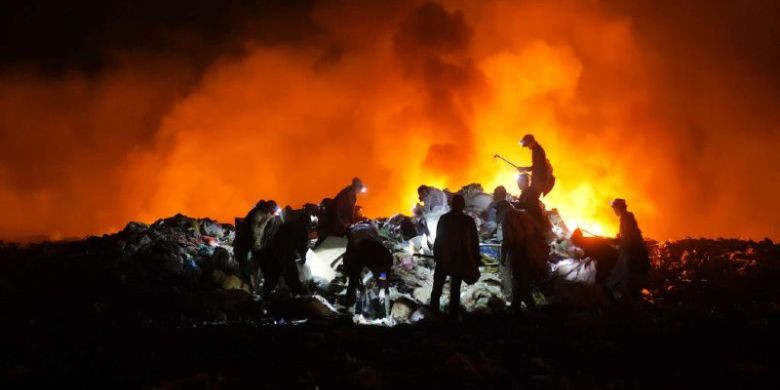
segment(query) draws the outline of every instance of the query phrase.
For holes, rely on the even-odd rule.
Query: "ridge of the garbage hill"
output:
[[[780,273],[780,246],[770,241],[693,238],[658,243],[652,247],[652,277],[643,300],[629,305],[610,304],[590,295],[595,290],[570,283],[568,293],[582,298],[544,306],[536,312],[508,314],[491,294],[500,295],[500,287],[489,279],[463,303],[473,307],[461,322],[423,321],[408,326],[421,305],[414,290],[400,291],[392,315],[399,315],[396,328],[356,326],[352,319],[333,315],[329,296],[260,302],[229,277],[229,260],[219,253],[232,242],[233,226],[178,215],[147,225],[132,222],[120,232],[74,241],[0,245],[0,310],[3,314],[0,346],[3,351],[2,380],[14,385],[78,384],[129,387],[156,386],[169,388],[253,386],[261,383],[268,387],[332,388],[344,385],[366,388],[404,388],[430,385],[481,388],[487,385],[553,388],[591,387],[612,388],[676,385],[751,386],[777,382],[776,351],[778,347],[778,284]],[[418,268],[397,264],[407,282],[427,268],[422,260]]]

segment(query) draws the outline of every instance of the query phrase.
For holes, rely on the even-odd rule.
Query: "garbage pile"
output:
[[[76,241],[25,245],[1,244],[0,253],[5,260],[0,266],[0,291],[6,296],[26,296],[25,304],[6,309],[23,311],[34,317],[31,307],[56,300],[71,310],[76,301],[79,309],[96,316],[116,314],[141,320],[188,319],[208,321],[251,320],[266,323],[286,323],[321,318],[351,318],[357,323],[390,325],[417,321],[426,317],[432,285],[434,264],[431,249],[435,231],[430,230],[446,210],[440,209],[412,217],[402,215],[365,221],[355,226],[355,230],[376,237],[392,252],[394,261],[386,291],[374,288],[373,274],[366,272],[363,276],[365,287],[354,309],[342,305],[347,283],[341,262],[347,242],[343,237],[331,237],[315,250],[308,250],[305,263],[299,262],[300,274],[312,295],[293,298],[278,293],[266,301],[251,293],[250,286],[242,280],[233,254],[234,226],[207,219],[193,219],[180,214],[148,224],[132,222],[118,233]],[[761,241],[686,239],[672,242],[652,243],[653,269],[648,289],[643,292],[646,301],[655,304],[683,304],[711,302],[700,287],[707,284],[723,288],[746,279],[778,275],[778,246],[768,239]],[[602,288],[597,282],[598,265],[571,242],[572,233],[554,209],[547,214],[553,227],[550,248],[549,279],[535,288],[534,299],[541,305],[552,303],[599,305],[608,303]],[[503,311],[511,299],[507,272],[500,263],[500,231],[489,209],[492,199],[477,183],[459,190],[467,200],[466,213],[474,217],[480,230],[482,259],[481,276],[477,282],[462,289],[461,302],[467,312],[492,313]],[[442,302],[446,302],[449,289],[445,287]],[[4,304],[14,305],[10,299]]]
[[[676,241],[668,241],[660,243],[654,248],[653,258],[654,278],[651,282],[654,287],[650,289],[648,296],[654,303],[690,308],[695,307],[703,311],[720,312],[719,307],[727,307],[747,312],[767,312],[776,311],[776,298],[780,292],[776,282],[780,274],[780,246],[767,238],[761,241],[730,239],[697,239],[687,238]],[[735,291],[737,286],[741,291]]]

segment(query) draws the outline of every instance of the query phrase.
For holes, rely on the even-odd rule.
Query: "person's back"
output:
[[[520,301],[524,301],[528,307],[534,307],[535,303],[531,294],[531,283],[545,276],[549,259],[549,248],[539,227],[534,218],[526,212],[509,207],[506,211],[501,213],[501,219],[503,236],[501,264],[506,264],[508,259],[512,277],[513,306],[518,305]]]
[[[618,250],[614,247],[614,240],[608,238],[595,236],[593,237],[585,237],[579,228],[572,233],[570,239],[572,243],[583,251],[584,255],[594,261],[596,265],[596,279],[597,283],[604,283],[617,262],[619,254]]]
[[[465,200],[462,195],[455,195],[452,201],[452,210],[441,217],[438,223],[436,237],[434,244],[434,257],[436,264],[434,272],[434,282],[431,297],[431,309],[439,311],[439,301],[447,275],[451,277],[450,306],[450,315],[459,315],[460,288],[462,280],[471,285],[479,279],[479,264],[480,258],[478,233],[473,218],[463,213],[465,206]]]
[[[266,296],[274,290],[280,277],[284,276],[287,285],[293,293],[303,294],[307,291],[300,281],[297,266],[295,262],[298,257],[305,259],[309,241],[306,218],[301,218],[296,220],[281,223],[276,233],[267,246],[258,251],[258,260],[264,279],[263,292]]]
[[[483,214],[484,223],[480,226],[482,237],[491,237],[497,233],[499,221],[498,220],[498,209],[500,204],[508,203],[508,195],[506,190],[503,186],[499,186],[494,189],[493,200]]]
[[[534,193],[537,197],[548,194],[551,190],[556,180],[552,175],[552,167],[547,158],[546,153],[542,147],[531,134],[526,134],[520,142],[523,147],[527,147],[531,150],[532,156],[532,165],[529,167],[524,167],[520,170],[526,172],[530,171],[532,175],[531,183]]]
[[[531,171],[532,175],[532,186],[534,181],[539,182],[535,187],[538,193],[543,191],[539,186],[547,182],[547,160],[546,153],[542,147],[538,142],[535,142],[531,148],[532,156],[532,167]]]
[[[631,245],[639,243],[643,243],[644,240],[635,217],[633,213],[627,211],[620,216],[620,234],[619,239],[621,244],[626,245]]]
[[[347,225],[354,222],[355,214],[355,208],[357,200],[356,193],[352,186],[347,186],[338,193],[334,200],[336,216],[339,220]]]
[[[386,280],[389,276],[390,270],[393,263],[393,258],[392,254],[377,238],[369,237],[364,237],[358,240],[351,236],[343,261],[344,272],[349,278],[346,299],[346,305],[349,307],[355,303],[357,290],[361,285],[360,277],[363,269],[368,268],[374,276],[374,280],[380,280],[383,273]]]
[[[247,233],[250,238],[250,246],[252,251],[260,250],[267,242],[265,239],[266,237],[266,230],[268,227],[269,223],[273,223],[274,215],[269,209],[270,205],[270,201],[262,205],[259,205],[249,212],[243,222],[247,225]]]
[[[447,206],[447,195],[441,190],[433,187],[425,186],[419,186],[418,191],[419,198],[423,203],[423,212],[426,214],[438,211],[440,210],[445,211]]]
[[[251,263],[249,257],[251,252],[255,258],[255,252],[261,249],[263,245],[263,236],[267,222],[267,218],[266,211],[269,203],[262,199],[249,211],[243,219],[236,219],[236,235],[234,241],[234,256],[239,265],[239,275],[253,290],[255,283],[253,280],[254,268]]]
[[[630,259],[629,270],[635,274],[644,274],[649,270],[650,266],[649,255],[640,229],[633,213],[627,211],[620,217],[620,232],[619,245],[621,252],[625,252]]]
[[[347,234],[350,225],[356,222],[356,211],[357,193],[366,190],[360,178],[354,178],[351,185],[346,187],[339,192],[336,197],[325,205],[324,220],[320,221],[318,230],[319,238],[315,247],[319,247],[328,236],[343,236]]]
[[[461,212],[453,210],[441,217],[437,226],[437,234],[434,246],[434,254],[438,260],[442,262],[445,270],[448,274],[463,277],[468,276],[459,271],[462,269],[466,269],[475,258],[479,258],[479,243],[476,226],[475,222],[473,218]]]
[[[516,207],[526,211],[529,215],[533,217],[539,228],[547,237],[550,242],[553,238],[551,233],[552,225],[547,216],[546,213],[544,204],[539,200],[540,195],[535,188],[530,185],[531,182],[528,174],[524,173],[518,177],[518,186],[521,190],[521,194]]]
[[[608,282],[613,291],[619,295],[623,290],[633,297],[639,297],[643,283],[643,276],[650,268],[649,255],[637,222],[633,214],[627,210],[627,205],[624,199],[617,198],[612,203],[612,208],[620,219],[620,232],[617,238],[619,257],[618,261],[610,277]]]
[[[536,218],[541,219],[543,212],[541,203],[539,199],[540,195],[534,188],[530,187],[523,189],[521,189],[521,193],[518,199],[518,208],[525,210],[530,214]]]

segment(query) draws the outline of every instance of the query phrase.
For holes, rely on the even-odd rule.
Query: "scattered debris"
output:
[[[118,233],[68,242],[50,242],[29,245],[1,244],[0,255],[4,257],[1,290],[10,295],[41,286],[66,288],[76,282],[94,292],[95,299],[88,304],[94,316],[121,312],[137,318],[161,318],[181,319],[188,316],[205,316],[204,320],[217,320],[232,316],[264,318],[272,317],[279,323],[302,319],[352,317],[358,322],[385,325],[414,322],[427,317],[434,267],[430,245],[435,231],[412,236],[403,227],[406,222],[414,224],[414,217],[399,216],[371,221],[358,227],[356,234],[365,234],[381,241],[394,255],[387,293],[371,289],[373,275],[367,271],[362,276],[366,288],[355,307],[343,307],[347,282],[341,262],[347,243],[346,238],[331,236],[315,250],[309,250],[304,263],[299,261],[301,279],[314,295],[285,298],[274,295],[265,300],[256,295],[240,277],[233,254],[234,226],[207,219],[195,219],[179,214],[148,225],[132,221]],[[678,241],[648,242],[653,264],[641,300],[658,305],[668,304],[713,306],[728,301],[728,286],[746,280],[760,278],[761,273],[776,274],[779,266],[778,246],[768,239],[759,242],[721,239],[686,239]],[[549,277],[535,288],[534,298],[539,304],[556,303],[587,305],[605,305],[610,301],[600,283],[608,267],[599,267],[599,257],[587,257],[590,247],[583,250],[572,243],[570,231],[556,210],[547,212],[555,234],[550,246]],[[499,263],[501,244],[493,235],[481,238],[482,275],[474,285],[462,287],[461,301],[466,313],[494,313],[504,311],[511,301],[507,268]],[[472,184],[461,189],[468,202],[467,212],[481,225],[487,216],[491,197],[478,185]],[[427,220],[429,229],[441,215],[441,209],[419,217]],[[716,304],[707,294],[717,294],[711,291],[723,291]],[[30,275],[42,275],[28,285],[22,282]],[[702,289],[702,286],[723,286],[720,290]],[[448,289],[445,285],[442,301],[447,302]],[[66,294],[45,299],[69,299]]]

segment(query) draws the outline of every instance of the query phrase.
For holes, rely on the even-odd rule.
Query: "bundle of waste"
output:
[[[330,237],[316,249],[308,251],[305,262],[299,261],[299,275],[311,292],[301,304],[281,304],[291,299],[274,297],[267,301],[251,295],[249,285],[241,277],[234,253],[235,227],[208,219],[196,219],[179,214],[149,224],[131,222],[118,233],[69,242],[50,242],[26,245],[1,244],[0,285],[5,296],[23,296],[31,287],[46,291],[80,290],[78,297],[94,307],[111,307],[137,317],[186,316],[201,318],[224,318],[231,315],[264,317],[264,311],[287,320],[315,317],[330,318],[339,313],[350,313],[358,322],[390,324],[415,321],[426,317],[432,288],[434,264],[431,250],[435,234],[435,224],[443,212],[436,210],[426,214],[370,220],[355,226],[352,237],[379,241],[392,253],[393,263],[384,285],[372,279],[376,276],[367,270],[360,277],[365,290],[359,292],[358,305],[354,308],[344,307],[348,280],[342,262],[348,240],[343,237]],[[648,242],[653,264],[644,296],[648,302],[686,305],[710,302],[702,293],[709,286],[727,288],[747,280],[755,281],[756,294],[765,294],[763,279],[780,273],[780,253],[776,244],[767,239],[759,242],[739,240],[684,239],[659,243]],[[601,284],[614,263],[617,252],[611,240],[595,237],[587,238],[570,231],[557,210],[548,210],[547,215],[553,228],[547,277],[535,287],[536,303],[602,304],[606,302]],[[481,235],[482,275],[475,284],[462,287],[461,302],[467,312],[501,312],[511,300],[511,274],[501,260],[500,231]],[[467,198],[467,213],[483,225],[492,199],[477,183],[462,188],[459,192]],[[283,214],[289,217],[303,214],[288,208]],[[449,289],[446,285],[441,302],[447,302]],[[67,295],[50,293],[63,301]]]

